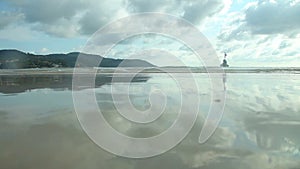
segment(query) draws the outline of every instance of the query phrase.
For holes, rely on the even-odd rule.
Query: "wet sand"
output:
[[[209,88],[210,82],[206,74],[198,74],[196,79],[200,89],[198,93],[191,91],[188,95],[201,95],[200,112],[196,124],[186,138],[176,147],[164,154],[155,157],[143,159],[130,159],[116,156],[100,148],[88,137],[79,124],[73,105],[71,88],[67,86],[72,85],[71,76],[46,76],[49,78],[36,78],[42,75],[36,75],[16,78],[2,78],[2,88],[7,87],[11,92],[0,91],[0,168],[7,169],[14,169],[29,168],[34,169],[43,168],[102,169],[150,169],[157,168],[190,169],[194,168],[209,169],[219,168],[230,169],[237,168],[254,169],[258,168],[271,169],[277,168],[284,169],[298,168],[300,164],[300,131],[300,75],[296,74],[240,73],[228,73],[223,81],[224,89],[227,93],[224,116],[218,128],[212,137],[204,144],[199,144],[198,139],[210,102],[211,97]],[[145,126],[133,124],[120,116],[114,106],[110,91],[111,85],[122,85],[129,82],[124,81],[117,84],[113,84],[108,80],[95,88],[98,103],[105,117],[112,126],[120,132],[130,136],[139,137],[147,137],[158,134],[168,128],[176,118],[178,100],[176,87],[169,77],[162,74],[153,74],[147,80],[132,82],[130,98],[135,106],[140,109],[147,109],[149,92],[153,86],[157,87],[169,92],[169,103],[166,109],[166,114],[155,123]],[[185,78],[184,74],[180,77]]]

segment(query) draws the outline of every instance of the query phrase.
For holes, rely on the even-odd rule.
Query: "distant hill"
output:
[[[29,53],[25,53],[17,50],[0,50],[0,69],[15,69],[38,68],[42,68],[63,67],[70,68],[74,67],[77,59],[79,55],[84,56],[86,64],[83,63],[79,66],[84,67],[89,67],[89,61],[93,61],[93,58],[97,57],[101,57],[102,59],[101,63],[100,63],[99,67],[155,67],[155,66],[146,61],[137,59],[117,59],[105,58],[101,56],[76,52],[65,54],[57,54],[41,55],[37,55]]]

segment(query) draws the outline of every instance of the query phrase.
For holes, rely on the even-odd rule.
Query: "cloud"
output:
[[[71,37],[89,34],[93,33],[99,28],[110,21],[118,12],[114,9],[119,8],[117,1],[122,1],[120,0],[111,1],[105,0],[100,3],[96,0],[62,0],[64,1],[58,0],[49,1],[45,0],[24,0],[26,1],[16,0],[12,1],[4,0],[10,10],[11,9],[17,11],[24,16],[23,22],[30,25],[35,29],[57,37]]]
[[[277,1],[260,1],[256,4],[251,6],[246,10],[245,15],[245,21],[246,26],[250,29],[253,34],[275,34],[279,33],[286,34],[290,34],[291,31],[300,31],[300,3],[291,3],[294,1],[280,0]]]
[[[22,9],[21,10],[25,15],[25,17],[26,21],[35,23],[38,22],[38,23],[55,24],[57,20],[58,21],[62,19],[66,19],[68,20],[73,18],[78,12],[86,7],[85,3],[82,2],[84,1],[64,0],[53,0],[49,1],[45,0],[28,0],[18,7]]]
[[[83,1],[63,0],[64,1],[58,0],[49,1],[43,0],[14,0],[10,1],[6,0],[3,0],[3,4],[5,4],[7,11],[14,11],[16,16],[22,16],[21,19],[13,20],[9,23],[7,23],[7,27],[11,24],[22,26],[31,27],[32,29],[47,33],[47,34],[56,36],[57,37],[70,37],[76,35],[78,30],[78,26],[76,20],[80,13],[86,6]]]
[[[51,35],[59,37],[70,37],[84,35],[91,35],[97,30],[115,19],[129,15],[130,13],[147,12],[164,12],[185,18],[191,22],[196,24],[201,23],[204,19],[213,15],[225,8],[227,0],[209,0],[201,1],[191,0],[187,1],[175,0],[168,0],[164,1],[156,0],[151,1],[145,0],[104,0],[100,2],[97,0],[54,0],[50,1],[46,0],[2,0],[2,4],[5,4],[4,12],[0,13],[0,29],[11,24],[18,24],[21,22],[32,26],[32,28]],[[8,11],[15,11],[16,14],[9,13]]]
[[[16,13],[12,12],[2,11],[0,13],[0,29],[4,29],[5,28],[11,24],[14,23],[19,20],[23,18],[23,15],[21,14]]]
[[[3,0],[4,3],[6,3],[8,9],[17,11],[23,14],[24,16],[25,21],[31,23],[39,23],[54,24],[57,20],[64,19],[70,19],[77,15],[80,11],[86,8],[88,6],[81,0],[54,0],[50,1],[44,0],[12,0],[14,1],[7,0]]]
[[[198,23],[202,21],[207,17],[210,17],[219,12],[225,7],[225,1],[221,0],[205,0],[203,1],[195,1],[191,3],[186,4],[184,7],[184,13],[183,18],[184,18],[193,23]]]
[[[48,34],[58,37],[69,38],[73,37],[78,36],[78,32],[80,29],[79,25],[75,23],[74,24],[74,20],[68,20],[64,18],[62,18],[58,20],[53,24],[45,24],[39,23],[34,25],[36,30],[38,30],[42,32],[46,32]]]
[[[44,47],[45,48],[39,49],[41,50],[37,53],[40,54],[49,54],[50,52],[50,50],[49,49]]]
[[[80,25],[80,33],[86,35],[90,35],[106,24],[122,16],[126,16],[127,14],[123,6],[124,4],[123,0],[104,0],[99,3],[99,5],[97,0],[90,0],[88,4],[89,8],[87,8],[82,16],[79,20],[78,24]]]
[[[299,43],[300,34],[300,3],[295,1],[288,1],[276,0],[264,1],[258,0],[260,1],[247,3],[241,11],[229,13],[225,18],[226,22],[221,29],[216,41],[216,48],[220,53],[225,51],[229,53],[228,59],[232,66],[240,66],[244,65],[251,66],[297,66],[299,63],[299,55],[300,51],[296,44]]]
[[[296,66],[300,64],[300,57],[299,55],[300,51],[297,46],[299,39],[286,38],[286,36],[278,34],[279,35],[258,35],[254,37],[250,37],[249,39],[239,40],[233,40],[229,41],[219,40],[217,43],[217,49],[220,53],[224,51],[228,52],[228,61],[231,66],[265,66],[269,67],[274,66],[285,66],[287,65],[292,66]]]
[[[234,40],[243,40],[251,38],[251,36],[260,35],[270,35],[283,34],[290,37],[296,37],[300,32],[300,3],[293,0],[286,1],[280,0],[275,0],[261,1],[261,0],[254,3],[250,3],[246,5],[245,9],[240,12],[234,13],[230,15],[226,19],[228,23],[227,27],[223,28],[221,33],[219,34],[219,38],[227,41]]]
[[[128,4],[127,7],[129,11],[140,13],[138,12],[157,12],[161,10],[166,6],[172,4],[173,4],[174,0],[168,0],[164,1],[158,0],[153,0],[149,1],[145,0],[128,0],[127,3]]]
[[[0,30],[0,40],[7,41],[13,41],[17,42],[26,41],[31,41],[36,39],[38,34],[37,33],[37,32],[32,30],[30,27],[26,26],[6,25],[8,26]]]
[[[185,1],[177,0],[168,0],[164,1],[156,0],[149,1],[145,0],[128,0],[128,10],[132,12],[165,12],[176,15],[182,17],[187,20],[194,24],[198,24],[202,22],[205,18],[210,17],[220,12],[229,8],[232,1],[228,0],[200,0],[202,1],[192,0]]]

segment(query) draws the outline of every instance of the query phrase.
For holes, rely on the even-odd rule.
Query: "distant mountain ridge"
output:
[[[38,55],[30,53],[25,53],[21,51],[15,50],[0,50],[0,69],[15,69],[38,68],[42,68],[63,67],[70,68],[74,67],[77,59],[79,55],[80,55],[86,58],[85,60],[86,64],[82,63],[79,67],[90,67],[89,61],[93,61],[95,57],[101,57],[102,60],[99,67],[156,67],[156,66],[146,61],[137,59],[119,59],[105,58],[98,55],[88,54],[77,52],[73,52],[66,54],[58,54]]]

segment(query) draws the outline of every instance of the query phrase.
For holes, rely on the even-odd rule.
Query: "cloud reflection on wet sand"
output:
[[[282,169],[297,168],[300,164],[299,155],[300,135],[299,131],[300,123],[299,89],[300,83],[300,77],[286,78],[262,75],[252,75],[248,77],[228,74],[226,79],[227,99],[224,116],[219,127],[213,136],[204,144],[198,144],[198,138],[207,110],[210,98],[207,78],[199,75],[197,80],[201,89],[201,104],[199,117],[190,134],[175,148],[166,153],[156,157],[137,160],[117,157],[101,149],[89,139],[80,126],[75,114],[71,100],[72,98],[70,91],[62,91],[46,89],[40,89],[14,95],[0,95],[0,167],[6,169],[29,168],[33,169],[38,168],[90,168],[113,169],[111,168],[138,169],[169,168],[178,169],[197,168],[206,169],[221,168],[228,169],[237,168],[254,169],[258,168],[271,169],[278,168]],[[176,115],[172,114],[174,106],[169,106],[168,113],[155,123],[145,126],[140,126],[131,124],[119,115],[111,104],[111,98],[107,95],[109,84],[105,84],[96,91],[99,104],[103,110],[105,118],[118,130],[126,134],[139,137],[145,137],[159,133],[169,127]],[[150,86],[163,80],[166,85],[170,82],[163,76],[154,76],[146,82],[136,83],[132,90],[137,91],[139,87]],[[141,101],[148,97],[143,93],[130,95],[134,99],[139,98],[133,103],[143,109],[147,101]],[[177,95],[170,96],[170,105],[176,103]],[[47,104],[42,104],[45,100]]]

